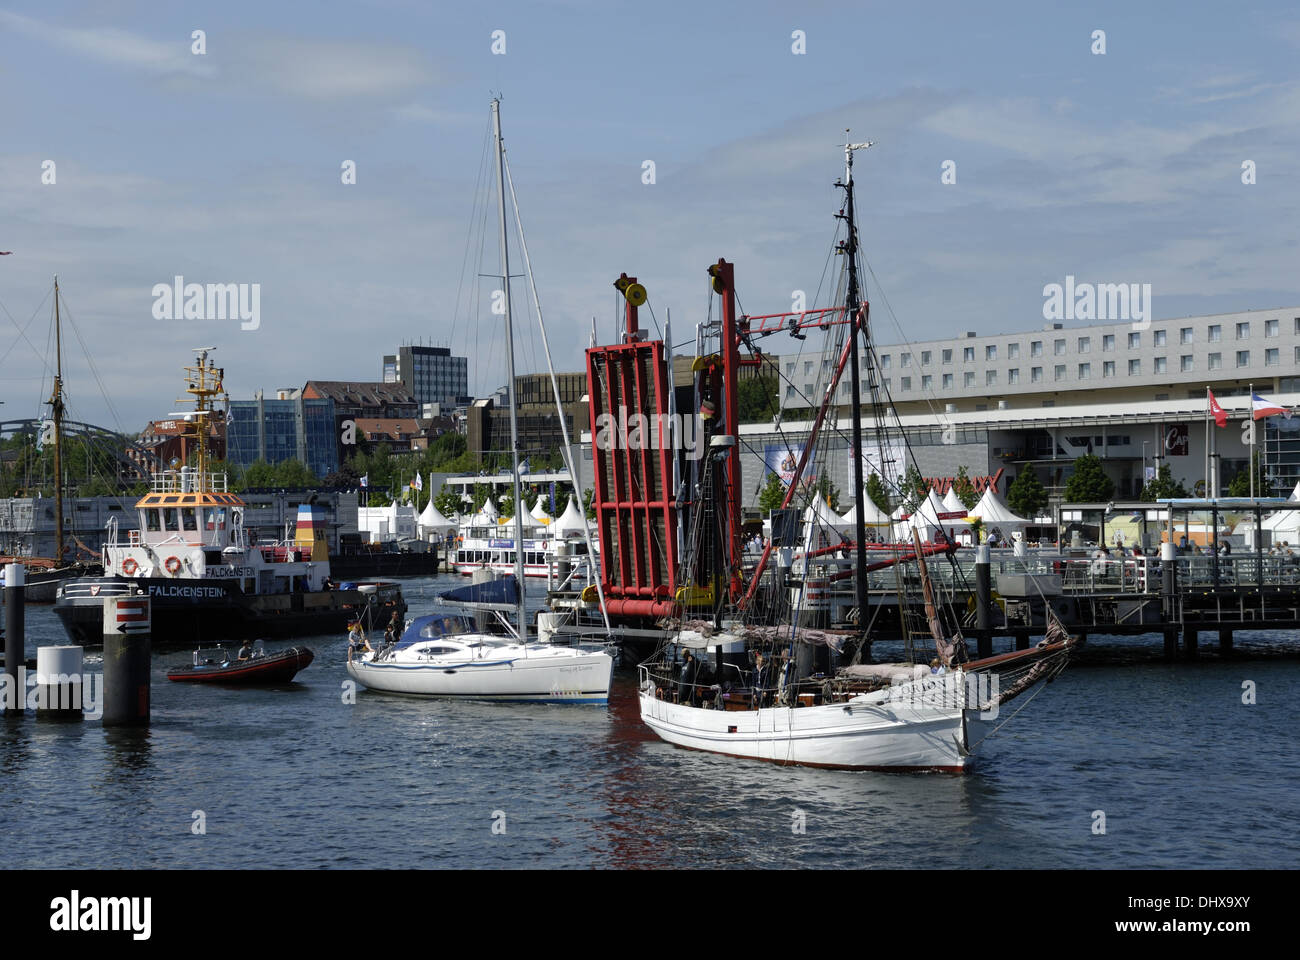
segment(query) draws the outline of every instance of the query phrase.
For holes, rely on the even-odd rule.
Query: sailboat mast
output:
[[[853,475],[856,522],[855,536],[857,573],[855,580],[859,625],[864,628],[867,621],[867,565],[865,524],[864,481],[862,463],[861,401],[859,348],[860,300],[856,262],[857,236],[854,201],[853,154],[856,149],[865,149],[870,143],[858,144],[845,142],[846,170],[844,188],[846,192],[847,239],[843,250],[848,261],[848,279],[846,299],[846,310],[849,321],[852,404],[852,442],[854,453]]]
[[[61,439],[63,416],[62,382],[61,375],[61,323],[59,309],[59,289],[56,275],[54,282],[55,327],[56,341],[56,371],[50,403],[54,430],[54,457],[56,542],[55,557],[56,564],[63,562],[64,545],[63,481],[61,455]]]
[[[517,415],[517,399],[515,393],[515,376],[505,193],[504,152],[499,110],[499,98],[491,101],[494,126],[499,207],[500,245],[505,323],[507,370],[507,396],[510,409],[511,440],[515,531],[515,562],[518,596],[518,630],[520,642],[526,644],[528,632],[525,605],[526,600],[523,555],[524,545],[523,508],[520,479]]]

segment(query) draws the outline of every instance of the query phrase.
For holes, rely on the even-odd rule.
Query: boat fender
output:
[[[180,570],[182,565],[180,559],[175,556],[170,556],[165,562],[164,567],[170,575],[175,576]]]
[[[122,568],[123,574],[127,576],[133,576],[137,571],[139,567],[137,561],[133,558],[129,557],[123,561]]]

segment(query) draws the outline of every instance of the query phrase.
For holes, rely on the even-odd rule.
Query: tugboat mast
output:
[[[208,445],[211,415],[213,411],[213,400],[223,393],[223,369],[218,368],[207,358],[213,347],[196,347],[196,366],[186,367],[187,377],[186,392],[193,396],[195,428],[195,476],[192,482],[194,492],[202,493],[209,492],[209,456]]]
[[[854,202],[853,155],[855,151],[868,149],[873,144],[869,141],[860,143],[847,142],[844,146],[846,165],[845,180],[839,185],[846,191],[846,205],[847,237],[842,249],[848,261],[848,280],[846,298],[846,313],[849,320],[852,407],[853,480],[856,521],[855,537],[857,574],[855,580],[859,627],[865,629],[868,599],[867,594],[864,483],[862,464],[861,394],[860,389],[859,332],[862,319],[859,315],[860,301],[856,261],[857,239]]]

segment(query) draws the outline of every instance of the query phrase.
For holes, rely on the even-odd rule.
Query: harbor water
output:
[[[1300,755],[1292,736],[1300,716],[1300,658],[1294,636],[1237,633],[1237,657],[1221,661],[1207,634],[1198,663],[1161,661],[1159,639],[1091,639],[1083,655],[1038,697],[1006,705],[1011,721],[979,749],[979,763],[963,776],[837,772],[783,767],[681,750],[659,741],[639,722],[632,665],[619,667],[609,707],[483,704],[412,699],[347,689],[343,634],[267,643],[267,651],[305,642],[317,657],[292,685],[266,689],[169,684],[164,669],[190,660],[184,646],[154,651],[152,723],[146,730],[106,729],[97,721],[0,720],[0,868],[594,868],[637,867],[807,868],[1251,868],[1300,866]],[[27,657],[40,645],[67,642],[51,607],[27,607]],[[429,610],[437,590],[466,580],[442,576],[402,581],[414,616]],[[90,649],[87,669],[103,669]]]

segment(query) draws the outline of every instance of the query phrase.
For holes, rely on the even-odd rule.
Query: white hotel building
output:
[[[1300,408],[1300,305],[1276,309],[1152,321],[1142,330],[1127,322],[1082,326],[1051,323],[1034,332],[982,335],[970,331],[949,339],[877,346],[877,377],[897,411],[923,476],[950,477],[964,464],[972,476],[1002,473],[997,487],[1003,494],[1019,470],[1034,469],[1052,494],[1060,491],[1071,472],[1073,458],[1093,452],[1116,483],[1116,499],[1137,497],[1145,468],[1168,463],[1174,478],[1196,493],[1205,490],[1207,386],[1230,417],[1227,428],[1213,428],[1220,494],[1249,460],[1241,424],[1250,418],[1250,389],[1282,406]],[[834,360],[820,355],[781,355],[784,440],[801,443],[803,434],[793,418],[810,416],[810,398],[820,398]],[[1286,496],[1300,478],[1300,418],[1273,417],[1259,422],[1256,441],[1274,483],[1271,493]],[[768,425],[746,425],[741,432],[747,448],[760,447],[756,463],[745,462],[745,477],[762,476],[761,447],[781,440]],[[849,490],[847,445],[844,456],[831,459],[826,468],[841,491]],[[837,433],[849,433],[848,405],[841,407]],[[847,371],[838,390],[846,405],[850,390]],[[755,484],[746,479],[746,504],[753,504]],[[870,450],[871,425],[863,423]]]

